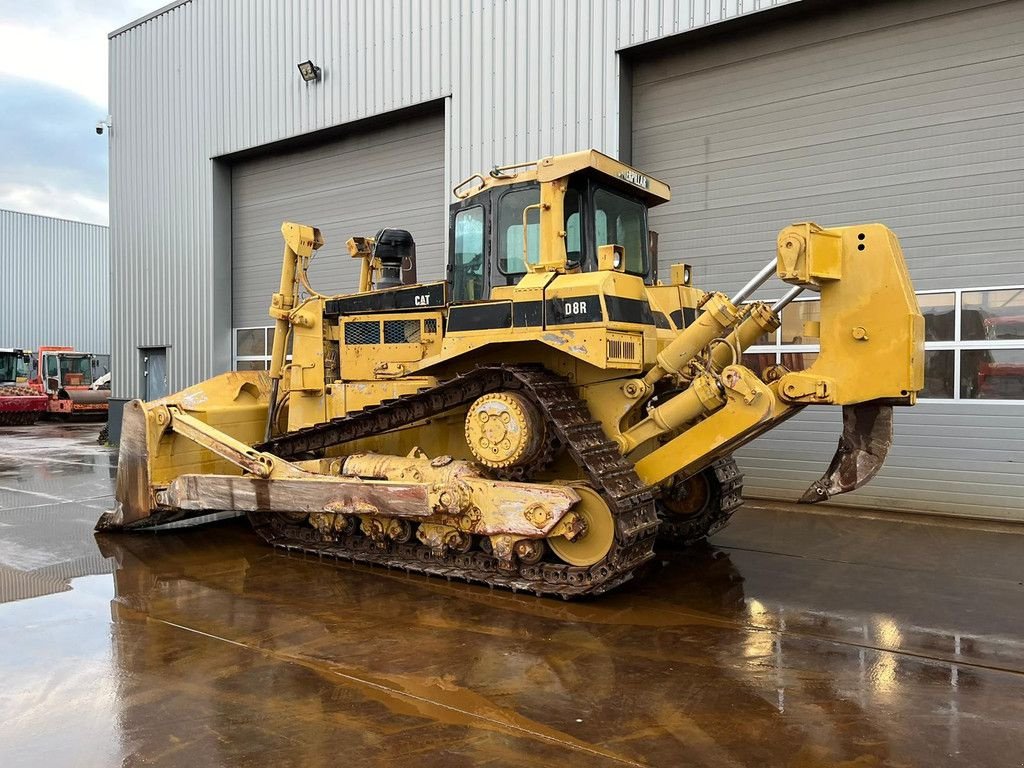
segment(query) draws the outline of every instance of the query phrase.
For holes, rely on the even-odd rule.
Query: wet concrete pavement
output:
[[[748,504],[708,548],[668,556],[642,580],[603,598],[575,604],[515,595],[423,577],[282,554],[263,546],[240,520],[182,532],[92,537],[92,523],[111,500],[114,456],[94,443],[95,424],[0,430],[0,766],[212,765],[239,766],[339,765],[496,766],[514,765],[889,766],[1016,766],[1024,759],[1024,528]]]

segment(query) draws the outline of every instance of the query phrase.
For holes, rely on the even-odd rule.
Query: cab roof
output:
[[[492,188],[530,181],[549,182],[586,170],[595,173],[611,186],[640,198],[650,207],[669,201],[672,196],[668,184],[651,177],[594,149],[590,149],[573,153],[546,157],[537,161],[504,166],[497,166],[486,176],[479,173],[469,177],[453,189],[455,196],[461,199],[467,199]]]

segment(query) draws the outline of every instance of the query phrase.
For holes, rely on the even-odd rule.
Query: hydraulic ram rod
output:
[[[795,286],[789,290],[786,294],[771,306],[771,311],[777,315],[790,303],[805,290],[805,286]]]
[[[714,346],[711,353],[713,363],[719,371],[728,365],[740,362],[739,356],[748,348],[756,343],[758,338],[764,334],[773,334],[781,324],[780,311],[803,291],[804,287],[794,287],[772,306],[762,302],[756,302],[750,306],[748,316],[726,338],[724,343]]]
[[[776,271],[777,258],[773,258],[770,262],[765,265],[758,273],[733,296],[731,300],[734,305],[739,305],[770,278]]]

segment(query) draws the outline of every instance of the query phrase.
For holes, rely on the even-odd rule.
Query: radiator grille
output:
[[[395,320],[384,322],[384,343],[390,344],[413,343],[419,343],[421,335],[421,328],[419,320]]]
[[[344,333],[345,343],[353,345],[374,344],[380,343],[380,323],[376,321],[353,321],[344,323]]]
[[[607,357],[609,362],[632,363],[638,363],[640,354],[640,339],[634,336],[619,334],[614,335],[609,334],[607,341]]]

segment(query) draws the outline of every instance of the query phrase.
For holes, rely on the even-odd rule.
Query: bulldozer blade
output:
[[[193,517],[200,517],[204,512],[176,510],[158,507],[153,496],[151,484],[149,437],[144,407],[141,401],[135,400],[126,404],[123,415],[115,490],[115,508],[101,515],[94,528],[96,532],[125,530],[152,527]]]
[[[843,431],[835,454],[825,474],[811,485],[800,499],[799,503],[815,503],[827,500],[833,496],[859,488],[873,478],[882,466],[892,443],[893,427],[893,406],[872,402],[849,406],[843,406]]]

